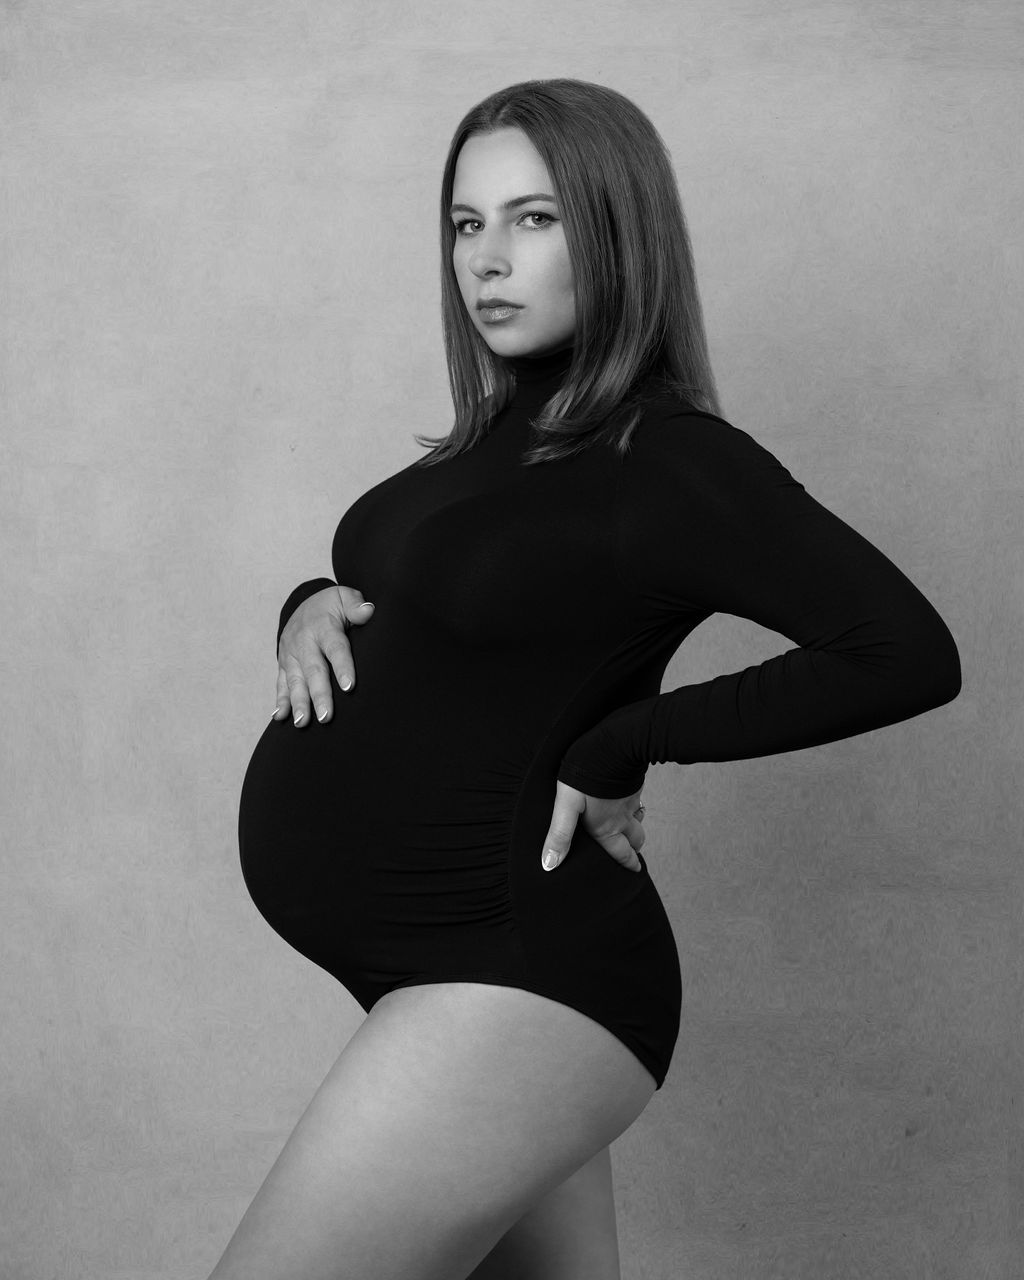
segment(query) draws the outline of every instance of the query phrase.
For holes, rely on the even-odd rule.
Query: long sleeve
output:
[[[320,591],[339,584],[328,578],[316,578],[302,583],[293,590],[287,598],[281,610],[275,644],[275,656],[279,651],[281,635],[287,622],[291,615],[306,599]]]
[[[962,688],[959,653],[948,627],[923,594],[879,549],[809,495],[777,458],[742,430],[708,414],[662,411],[641,422],[632,453],[624,460],[614,520],[616,570],[622,591],[636,600],[636,607],[677,627],[689,617],[694,627],[716,611],[745,617],[782,634],[798,646],[756,665],[621,706],[575,740],[563,757],[557,778],[588,794],[611,799],[639,791],[649,764],[735,760],[812,747],[908,719],[952,700]]]

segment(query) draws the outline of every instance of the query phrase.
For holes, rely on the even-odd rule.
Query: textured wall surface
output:
[[[329,545],[339,516],[359,494],[420,454],[411,431],[447,431],[452,413],[440,336],[436,200],[444,154],[458,118],[481,97],[516,80],[564,75],[606,83],[650,114],[673,153],[693,240],[724,415],[774,451],[813,494],[887,552],[938,607],[960,645],[965,687],[956,702],[912,721],[824,747],[750,761],[652,769],[646,790],[647,856],[677,933],[684,981],[683,1026],[668,1084],[614,1149],[625,1279],[1008,1280],[1023,1273],[1021,1087],[1022,483],[1022,10],[1015,0],[800,0],[781,6],[722,0],[486,4],[110,0],[5,0],[0,6],[0,386],[3,756],[0,909],[0,1273],[8,1280],[182,1280],[206,1277],[306,1102],[363,1015],[347,992],[275,937],[255,911],[240,880],[235,827],[241,776],[274,702],[273,636],[279,604],[297,581],[330,572]],[[665,688],[772,657],[790,642],[741,619],[716,616],[670,665]]]

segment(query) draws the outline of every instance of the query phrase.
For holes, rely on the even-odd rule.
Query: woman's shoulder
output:
[[[794,483],[794,477],[777,456],[750,432],[722,416],[693,403],[673,390],[656,390],[645,400],[644,409],[630,442],[628,472],[639,491],[658,491],[666,487],[678,492],[681,486],[688,491],[729,495],[738,500],[769,487]]]
[[[635,435],[636,445],[655,451],[668,450],[682,456],[694,452],[727,453],[763,447],[751,434],[724,417],[698,405],[682,392],[666,386],[659,379],[650,379],[644,386],[642,406],[643,410]]]

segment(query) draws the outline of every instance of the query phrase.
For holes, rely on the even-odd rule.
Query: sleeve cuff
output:
[[[606,798],[610,799],[623,798],[637,793],[642,789],[646,776],[646,771],[631,775],[616,777],[591,773],[568,764],[563,761],[557,773],[557,780],[595,798]]]

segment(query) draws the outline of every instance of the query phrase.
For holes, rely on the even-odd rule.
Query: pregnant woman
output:
[[[332,541],[334,577],[302,583],[281,611],[277,710],[254,751],[242,788],[239,823],[242,874],[255,905],[280,937],[344,985],[367,1014],[318,1090],[231,1239],[211,1280],[612,1280],[620,1275],[609,1149],[664,1083],[679,1030],[682,985],[674,935],[644,857],[643,779],[651,763],[737,760],[812,747],[914,717],[956,697],[961,679],[957,645],[931,603],[881,551],[814,499],[771,452],[719,414],[689,239],[670,160],[656,128],[630,100],[600,85],[562,79],[515,84],[474,107],[455,130],[441,182],[441,307],[455,421],[447,437],[416,437],[430,451],[362,495],[345,512]],[[744,616],[787,637],[796,647],[746,669],[660,693],[666,665],[692,630],[718,611]]]

